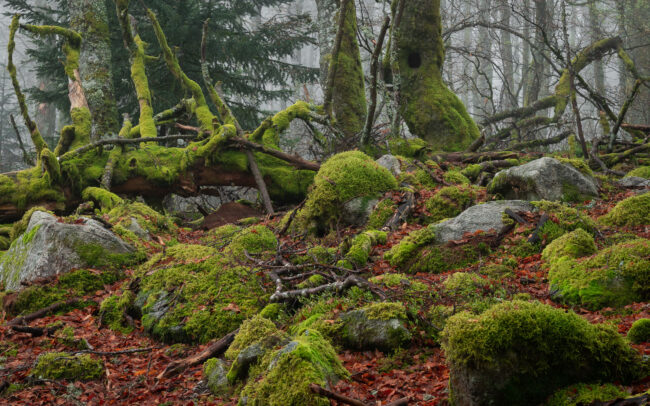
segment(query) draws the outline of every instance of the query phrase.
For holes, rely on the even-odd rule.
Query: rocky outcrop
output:
[[[7,290],[17,290],[21,283],[49,277],[75,269],[87,267],[118,266],[132,260],[133,248],[124,242],[100,223],[91,219],[81,218],[71,225],[61,222],[54,216],[44,212],[36,211],[32,215],[25,233],[17,238],[6,253],[0,260],[0,277]]]
[[[501,194],[508,199],[563,201],[579,201],[598,196],[598,185],[590,174],[583,173],[571,165],[563,163],[553,158],[544,157],[520,166],[514,167],[498,172],[488,187],[489,192]]]
[[[406,313],[401,303],[378,303],[361,309],[351,311],[344,314],[340,318],[343,324],[341,337],[344,347],[359,350],[372,350],[377,349],[387,352],[392,351],[409,343],[412,335],[405,326]]]

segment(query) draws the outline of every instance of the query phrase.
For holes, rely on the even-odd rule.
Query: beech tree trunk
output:
[[[440,9],[440,0],[401,0],[394,6],[392,41],[394,47],[392,64],[393,78],[399,93],[399,110],[410,131],[414,134],[430,143],[434,149],[449,151],[466,149],[479,135],[478,128],[467,112],[464,105],[457,96],[448,89],[442,79],[442,69],[445,53],[442,37]]]

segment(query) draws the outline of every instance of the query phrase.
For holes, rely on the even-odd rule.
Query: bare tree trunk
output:
[[[589,32],[592,43],[604,37],[600,26],[600,14],[598,10],[598,3],[594,0],[590,0],[588,5],[589,17]],[[594,73],[595,90],[601,95],[605,95],[605,78],[603,60],[596,60],[593,65]]]
[[[536,52],[531,54],[533,58],[532,65],[532,73],[529,78],[527,98],[524,102],[524,106],[529,106],[540,98],[542,84],[544,83],[545,64],[543,56]],[[540,50],[545,48],[543,36],[547,26],[547,0],[534,0],[535,6],[534,42],[537,49]]]
[[[478,37],[477,52],[479,64],[479,68],[476,72],[476,76],[477,91],[474,97],[474,106],[482,115],[489,116],[494,112],[491,106],[492,94],[492,81],[493,69],[490,56],[492,43],[488,26],[491,21],[491,16],[492,0],[481,0],[479,4],[479,20],[483,23],[478,29]]]

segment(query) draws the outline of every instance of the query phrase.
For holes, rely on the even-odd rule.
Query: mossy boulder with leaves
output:
[[[468,312],[461,312],[449,318],[442,334],[442,343],[450,368],[450,382],[452,401],[456,404],[497,404],[520,405],[537,404],[558,389],[580,382],[610,382],[617,381],[628,383],[640,377],[642,369],[640,357],[618,333],[615,327],[608,325],[594,325],[572,312],[559,309],[537,302],[513,301],[495,305],[478,316]]]
[[[324,233],[335,227],[339,218],[341,210],[344,204],[356,198],[378,198],[384,193],[397,187],[397,182],[392,174],[385,168],[376,163],[372,158],[358,151],[347,151],[333,156],[324,163],[315,177],[314,182],[304,206],[296,216],[295,224],[298,228],[319,233]]]

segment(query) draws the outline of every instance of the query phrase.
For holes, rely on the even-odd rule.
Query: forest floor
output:
[[[15,332],[2,320],[0,327],[0,356],[3,363],[0,373],[0,384],[5,390],[9,384],[14,390],[0,398],[0,404],[38,404],[95,405],[132,404],[235,405],[238,399],[218,399],[197,384],[203,379],[202,365],[197,365],[172,378],[156,379],[170,362],[195,354],[206,347],[182,344],[168,345],[155,341],[144,333],[139,321],[135,321],[136,329],[126,336],[100,325],[98,304],[82,308],[41,318],[29,324],[34,327],[44,327],[60,322],[73,328],[75,340],[85,340],[93,350],[89,352],[102,359],[106,366],[104,379],[86,382],[46,381],[28,381],[28,372],[40,353],[55,351],[70,351],[70,347],[54,337],[33,337],[29,334]],[[339,351],[339,357],[352,376],[349,380],[338,382],[332,390],[372,405],[382,405],[403,397],[410,397],[410,405],[447,405],[449,373],[444,354],[439,345],[422,331],[416,330],[411,347],[393,353]],[[549,299],[549,288],[540,253],[519,259],[513,276],[491,282],[511,293],[527,293],[533,298],[558,308],[564,307]],[[635,303],[619,309],[605,308],[596,312],[574,307],[574,311],[593,323],[611,322],[624,335],[636,319],[650,317],[650,303]],[[406,224],[390,235],[386,244],[375,247],[372,253],[369,271],[375,275],[398,272],[382,259],[383,254],[411,231],[423,227],[415,223]],[[609,191],[605,199],[599,200],[587,212],[594,219],[606,213],[617,203],[633,193],[622,189]],[[415,274],[414,278],[435,290],[449,274],[465,270],[476,270],[476,265],[439,274]],[[174,238],[180,243],[200,244],[205,232],[181,229],[176,236],[164,236],[162,240]],[[97,303],[120,290],[122,284],[130,282],[128,278],[83,298]],[[627,229],[600,229],[600,233],[626,232],[650,239],[650,226]],[[625,388],[632,394],[650,390],[650,377],[632,387]],[[650,343],[633,346],[641,355],[650,356]],[[426,196],[420,195],[417,200],[416,215],[427,210],[422,204]],[[392,297],[400,297],[398,286],[385,292]],[[265,219],[262,223],[276,229],[278,220]],[[341,230],[342,235],[354,234],[356,229]],[[523,225],[514,233],[530,231]],[[140,348],[141,352],[119,353]],[[133,270],[126,270],[126,276],[132,275]],[[425,195],[433,190],[419,192]],[[503,244],[508,247],[507,237]]]

